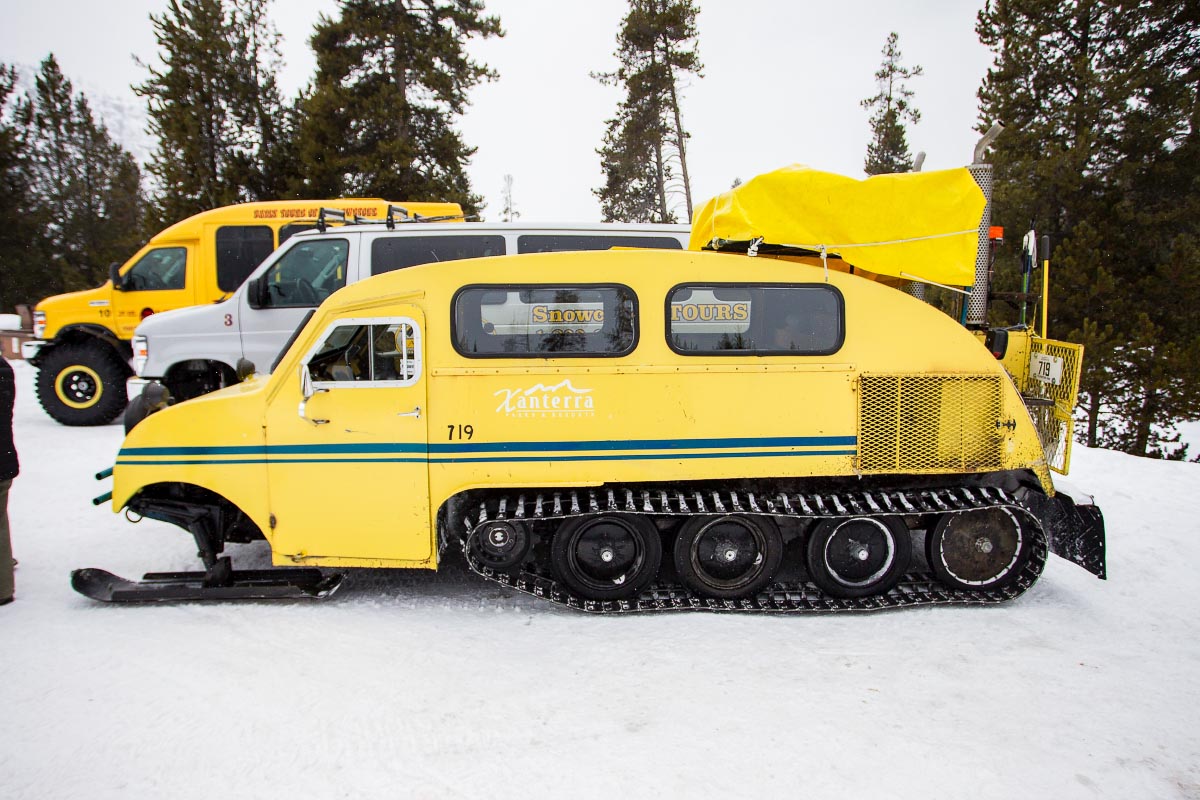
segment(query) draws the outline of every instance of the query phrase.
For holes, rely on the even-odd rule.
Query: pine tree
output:
[[[682,124],[681,90],[689,76],[701,77],[703,67],[698,54],[697,7],[692,0],[632,0],[617,37],[619,66],[615,72],[594,75],[604,84],[622,87],[626,93],[614,117],[607,121],[603,145],[599,150],[606,184],[594,192],[600,200],[605,221],[650,222],[676,222],[676,197],[681,198],[688,222],[693,210],[686,144],[689,136]]]
[[[1111,0],[1075,0],[1051,4],[1038,0],[991,0],[979,14],[976,31],[997,56],[979,92],[982,125],[999,118],[1008,126],[993,148],[996,173],[994,221],[1020,231],[1032,220],[1057,243],[1052,280],[1051,335],[1083,341],[1087,347],[1081,407],[1088,445],[1106,444],[1140,455],[1172,455],[1170,424],[1200,415],[1195,389],[1200,383],[1200,361],[1193,357],[1197,339],[1194,309],[1200,301],[1200,286],[1184,277],[1200,272],[1196,245],[1200,222],[1200,160],[1198,156],[1200,19],[1183,4],[1132,4]]]
[[[496,79],[496,72],[468,57],[465,46],[471,37],[504,36],[498,18],[485,15],[482,0],[343,0],[337,20],[322,16],[310,41],[317,58],[317,75],[302,103],[298,147],[306,191],[319,195],[358,194],[403,199],[459,202],[467,213],[477,212],[483,200],[471,191],[466,166],[475,149],[465,143],[452,122],[466,110],[468,91],[480,82]]]
[[[147,100],[151,130],[159,141],[148,168],[157,182],[156,224],[163,225],[202,211],[238,201],[278,198],[295,179],[287,112],[282,103],[274,77],[279,61],[278,36],[265,15],[270,0],[169,0],[165,13],[151,16],[159,49],[160,66],[146,66],[151,77],[135,90]]]
[[[138,248],[142,208],[140,171],[133,157],[111,138],[103,124],[97,122],[83,93],[76,94],[52,55],[43,61],[35,82],[36,94],[24,104],[23,114],[27,131],[29,188],[40,214],[49,264],[53,271],[43,278],[44,294],[102,284],[111,261],[123,261]]]
[[[47,265],[47,247],[39,221],[46,216],[33,192],[29,171],[30,146],[27,127],[20,118],[28,114],[28,109],[15,95],[18,76],[15,67],[0,64],[0,216],[5,222],[0,228],[0,312],[9,313],[18,303],[33,303],[50,293],[47,289],[53,288]]]
[[[901,66],[902,55],[898,47],[898,33],[891,32],[882,51],[884,58],[881,67],[875,74],[878,90],[877,94],[861,101],[862,107],[873,112],[870,119],[872,139],[868,146],[864,169],[868,175],[912,171],[913,163],[906,137],[905,122],[920,123],[920,111],[911,103],[915,93],[903,82],[924,74],[920,65],[910,68]]]

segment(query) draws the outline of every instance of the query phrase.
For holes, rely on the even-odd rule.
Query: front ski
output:
[[[85,568],[72,571],[71,584],[76,591],[94,600],[117,603],[140,602],[170,602],[203,600],[290,599],[320,599],[332,595],[340,586],[343,574],[324,575],[316,568],[281,568],[258,570],[230,570],[222,572],[217,580],[212,572],[180,572],[146,573],[141,581],[130,581],[101,569]]]

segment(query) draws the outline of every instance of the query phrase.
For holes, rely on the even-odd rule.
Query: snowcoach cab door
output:
[[[266,412],[270,505],[274,528],[272,546],[276,556],[300,563],[339,563],[336,559],[366,559],[382,561],[425,561],[432,557],[434,538],[430,529],[427,450],[426,373],[423,349],[424,318],[418,307],[399,304],[332,321],[297,367],[292,366]]]

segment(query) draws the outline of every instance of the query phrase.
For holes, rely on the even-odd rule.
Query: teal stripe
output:
[[[814,456],[852,456],[857,453],[853,450],[810,450],[802,451],[721,452],[715,453],[647,453],[620,455],[532,456],[439,458],[435,457],[425,458],[282,458],[136,461],[118,459],[117,466],[212,465],[305,464],[368,463],[428,463],[432,464],[477,463],[563,462],[606,461],[673,460],[725,458],[801,457]]]
[[[143,456],[256,456],[335,454],[384,454],[550,452],[644,450],[731,449],[763,447],[821,447],[856,446],[856,436],[818,436],[813,437],[700,438],[694,439],[663,439],[470,443],[395,443],[387,442],[365,443],[225,446],[124,448],[118,457]]]

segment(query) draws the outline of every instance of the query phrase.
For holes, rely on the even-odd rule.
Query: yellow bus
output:
[[[128,400],[125,383],[130,374],[130,342],[135,328],[145,317],[167,310],[216,302],[231,294],[261,261],[294,233],[315,227],[321,207],[363,217],[383,218],[391,204],[378,198],[301,200],[244,203],[206,211],[179,222],[158,233],[123,265],[111,264],[109,281],[99,288],[49,297],[37,304],[33,315],[35,339],[24,344],[22,353],[38,369],[37,395],[49,415],[65,425],[96,425],[109,423],[123,411]],[[401,203],[407,214],[434,217],[461,215],[461,208],[455,203]]]

